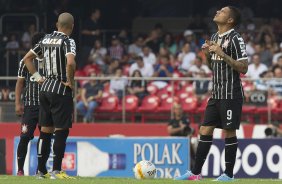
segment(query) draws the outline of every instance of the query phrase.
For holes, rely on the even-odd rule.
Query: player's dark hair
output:
[[[34,47],[45,35],[45,33],[43,32],[39,32],[35,34],[34,34],[31,41],[32,47]]]
[[[230,15],[233,20],[233,25],[234,27],[238,26],[241,22],[241,13],[239,9],[233,6],[228,6],[228,7],[230,10]]]

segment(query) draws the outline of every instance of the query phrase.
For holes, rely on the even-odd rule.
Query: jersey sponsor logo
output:
[[[42,43],[45,44],[60,45],[61,45],[62,41],[62,39],[58,38],[46,38],[44,39],[43,39]]]
[[[242,55],[242,57],[247,57],[246,48],[243,38],[238,38],[239,43]]]

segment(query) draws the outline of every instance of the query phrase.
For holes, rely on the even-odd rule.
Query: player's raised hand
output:
[[[205,40],[205,42],[202,46],[201,48],[204,52],[206,54],[210,53],[209,52],[210,41],[209,40]]]
[[[224,53],[220,46],[216,43],[215,42],[211,42],[210,46],[209,47],[209,52],[213,52],[222,57],[224,56]]]

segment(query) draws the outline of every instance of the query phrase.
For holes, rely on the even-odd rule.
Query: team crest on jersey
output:
[[[22,128],[21,130],[23,134],[27,133],[28,131],[28,127],[25,123],[24,125],[23,123]]]
[[[230,39],[225,39],[224,44],[223,42],[222,47],[226,49],[228,46],[230,41],[228,40]]]

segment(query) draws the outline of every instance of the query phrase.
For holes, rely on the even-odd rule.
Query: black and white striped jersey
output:
[[[22,59],[19,64],[18,74],[18,78],[24,78],[25,80],[23,95],[23,98],[24,106],[35,106],[39,105],[39,95],[40,87],[41,87],[28,70]],[[43,76],[45,75],[43,66],[43,62],[42,59],[35,59],[34,58],[33,63],[38,72]]]
[[[43,55],[44,59],[44,66],[46,73],[46,79],[42,85],[41,90],[42,91],[50,92],[68,96],[73,96],[71,88],[65,86],[60,82],[66,82],[67,80],[66,70],[67,60],[66,55],[71,54],[76,55],[76,46],[75,41],[62,32],[54,31],[54,32],[45,36],[31,51],[38,56],[39,55]]]
[[[228,65],[221,57],[214,53],[211,53],[211,65],[213,73],[212,82],[213,82],[212,97],[214,99],[233,99],[244,98],[244,94],[243,89],[241,84],[240,73],[235,70]],[[211,41],[213,41],[220,45],[220,46],[225,53],[237,61],[242,60],[248,59],[246,51],[246,47],[243,39],[238,32],[232,29],[220,35],[216,33],[211,37]]]

